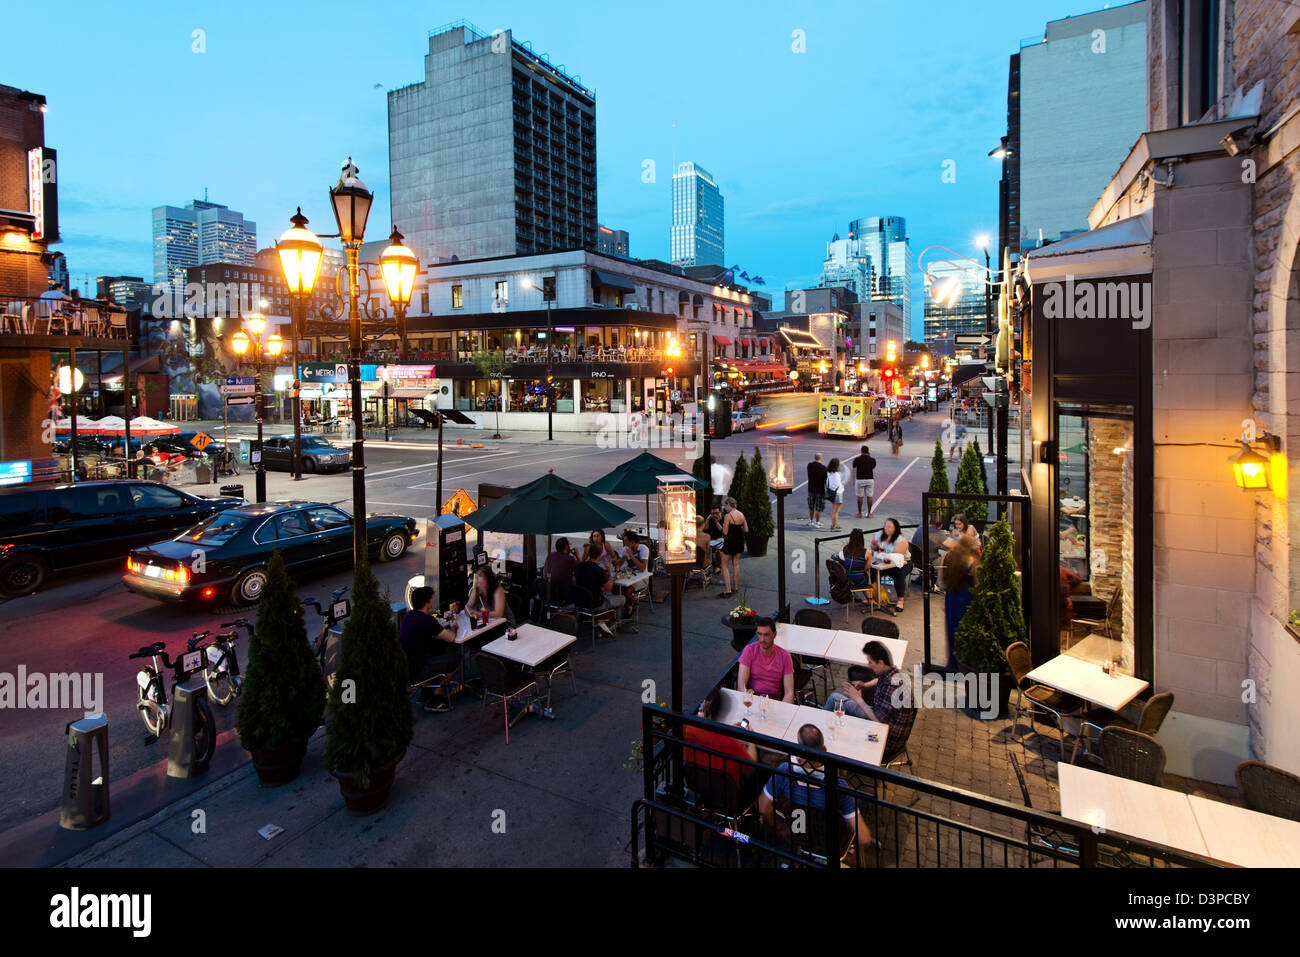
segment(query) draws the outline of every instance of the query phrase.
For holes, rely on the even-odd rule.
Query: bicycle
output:
[[[328,610],[322,608],[319,601],[313,598],[299,599],[299,605],[312,608],[321,619],[321,626],[319,634],[312,642],[312,647],[319,666],[328,683],[332,686],[333,680],[333,671],[328,660],[330,649],[341,640],[342,629],[333,627],[350,614],[350,602],[344,597],[348,590],[347,586],[342,586],[331,594]],[[331,635],[336,641],[330,642]]]
[[[208,644],[200,647],[200,642],[211,635],[209,631],[194,633],[186,647],[191,651],[201,647],[205,654],[204,680],[211,698],[218,706],[224,707],[239,697],[245,680],[240,673],[235,644],[239,637],[237,630],[220,633]],[[254,626],[246,618],[222,624],[222,628],[243,628],[250,640],[254,633]]]
[[[176,685],[204,669],[204,652],[198,649],[185,651],[174,663],[165,652],[165,643],[161,641],[142,648],[130,655],[129,659],[152,658],[152,665],[145,665],[137,674],[138,696],[138,708],[148,733],[145,739],[145,745],[153,744],[170,725],[175,707],[168,702],[162,675],[162,667],[173,671],[172,690],[174,699]],[[194,698],[193,748],[195,764],[201,766],[209,761],[215,749],[216,737],[215,718],[205,695]]]

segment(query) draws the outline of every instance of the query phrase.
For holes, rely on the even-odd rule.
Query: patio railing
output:
[[[112,338],[126,340],[128,336],[127,315],[126,311],[110,303],[88,299],[74,300],[70,298],[59,300],[14,296],[0,293],[0,334],[86,336],[104,339]]]

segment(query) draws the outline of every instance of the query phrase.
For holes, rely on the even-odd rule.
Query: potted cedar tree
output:
[[[775,524],[772,510],[766,470],[759,448],[755,448],[753,458],[748,467],[745,489],[745,496],[739,503],[748,523],[747,550],[750,557],[762,557],[766,555],[768,542],[775,531]]]
[[[326,701],[326,683],[310,649],[301,609],[279,553],[274,551],[268,567],[268,579],[258,604],[256,628],[249,639],[243,691],[239,700],[237,731],[263,786],[277,786],[294,780],[299,773],[309,738],[320,724]]]
[[[1005,518],[991,525],[976,579],[972,601],[957,627],[954,637],[956,656],[964,670],[990,676],[991,686],[997,689],[998,716],[1006,715],[1012,679],[1008,671],[1005,649],[1016,641],[1028,641],[1019,582],[1015,575],[1014,538]]]

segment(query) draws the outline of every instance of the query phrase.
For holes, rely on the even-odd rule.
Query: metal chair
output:
[[[794,614],[794,624],[807,627],[814,627],[832,630],[834,626],[830,615],[817,609],[802,609]]]
[[[435,691],[444,699],[448,710],[452,709],[451,691],[452,693],[454,671],[450,672],[440,672],[428,675],[416,681],[411,682],[408,687],[408,694],[413,695],[424,690]]]
[[[1287,771],[1257,761],[1247,760],[1237,766],[1235,775],[1240,795],[1245,806],[1253,811],[1300,822],[1300,777]]]
[[[815,706],[819,704],[815,689],[811,685],[811,681],[818,680],[822,683],[823,700],[829,689],[829,670],[826,662],[801,656],[797,660],[798,666],[809,673],[805,688],[811,696]],[[820,628],[830,630],[835,627],[829,614],[817,609],[800,609],[794,616],[793,623],[800,626]],[[800,674],[796,672],[796,695],[800,690]]]
[[[1066,714],[1076,714],[1084,709],[1081,699],[1041,684],[1025,685],[1028,673],[1033,670],[1029,647],[1023,642],[1014,642],[1005,650],[1007,661],[1017,693],[1017,702],[1013,726],[1017,727],[1025,710],[1025,698],[1029,699],[1030,730],[1037,734],[1035,714],[1040,711],[1050,715],[1056,720],[1060,741],[1060,753],[1063,759],[1065,752],[1065,731],[1062,716]]]
[[[537,693],[537,683],[524,674],[512,673],[501,658],[481,651],[476,653],[475,659],[484,690],[484,707],[487,707],[490,697],[502,700],[505,723],[506,744],[509,744],[509,729],[514,723],[510,717],[510,705],[513,700],[526,700],[531,704]],[[527,706],[515,718],[516,722],[527,710]]]
[[[864,635],[875,637],[881,637],[895,639],[899,638],[900,634],[899,628],[894,622],[872,616],[866,616],[863,620],[860,630]],[[901,662],[894,662],[895,667],[901,667]]]
[[[557,677],[567,674],[571,684],[571,691],[576,695],[576,678],[566,650],[558,653],[529,669],[536,680],[544,681],[546,685],[546,702],[544,707],[549,711],[554,683]],[[557,613],[550,617],[547,627],[554,631],[577,636],[577,619],[571,614]]]
[[[1117,585],[1107,605],[1104,617],[1100,619],[1077,618],[1071,619],[1071,630],[1076,625],[1082,625],[1089,631],[1104,630],[1107,638],[1114,639],[1114,626],[1122,613],[1122,587]]]
[[[1094,755],[1089,747],[1091,731],[1095,731],[1099,737],[1106,726],[1138,731],[1155,737],[1174,703],[1174,693],[1167,692],[1154,695],[1144,703],[1136,723],[1116,713],[1103,710],[1089,711],[1082,720],[1070,761],[1074,763],[1082,742],[1085,755]]]
[[[602,630],[599,626],[603,626],[609,638],[614,636],[614,629],[609,627],[608,622],[615,619],[620,612],[620,607],[616,605],[609,608],[597,608],[598,602],[590,591],[575,585],[571,592],[571,596],[579,625],[585,620],[589,623],[591,630],[593,651],[597,644],[597,634]]]
[[[1105,769],[1109,773],[1159,787],[1166,761],[1164,746],[1150,736],[1134,730],[1116,727],[1108,727],[1102,730],[1100,739],[1101,753]]]

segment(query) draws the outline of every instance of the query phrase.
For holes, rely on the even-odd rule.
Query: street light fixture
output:
[[[306,305],[312,294],[323,258],[323,243],[307,226],[309,222],[298,206],[296,214],[291,218],[291,228],[285,231],[275,244],[291,305],[291,335],[293,358],[293,378],[291,393],[293,425],[294,431],[291,468],[294,480],[301,480],[301,370],[298,344],[306,317]]]
[[[231,336],[231,349],[242,359],[252,348],[255,365],[255,413],[257,426],[255,484],[255,499],[258,504],[266,502],[266,480],[262,454],[263,443],[264,395],[262,384],[262,354],[277,358],[283,350],[283,341],[279,334],[274,332],[263,342],[266,325],[265,317],[254,312],[244,320],[248,331],[238,330]]]
[[[769,488],[776,497],[777,505],[776,527],[778,539],[778,555],[785,555],[785,519],[784,500],[793,491],[794,463],[793,439],[787,435],[772,436],[767,445],[767,479]],[[778,564],[778,618],[782,621],[788,620],[786,597],[786,562],[782,559]]]
[[[682,597],[685,577],[696,561],[696,537],[697,515],[694,483],[684,480],[677,476],[658,476],[658,519],[659,556],[672,575],[671,596],[671,705],[674,712],[680,713],[682,709],[683,659]]]
[[[331,205],[335,216],[341,242],[345,247],[349,280],[350,378],[353,434],[352,466],[353,478],[353,534],[354,568],[365,561],[367,552],[365,501],[365,478],[361,374],[362,347],[361,316],[359,305],[359,250],[364,240],[365,227],[374,196],[357,177],[359,171],[350,158],[342,169],[338,184],[329,191]]]
[[[389,299],[395,312],[399,341],[398,362],[404,361],[407,345],[406,328],[406,311],[412,297],[419,264],[416,256],[403,242],[403,235],[394,227],[390,237],[390,244],[384,249],[379,258],[380,269]],[[385,375],[383,385],[384,421],[384,439],[389,442],[389,377]]]

